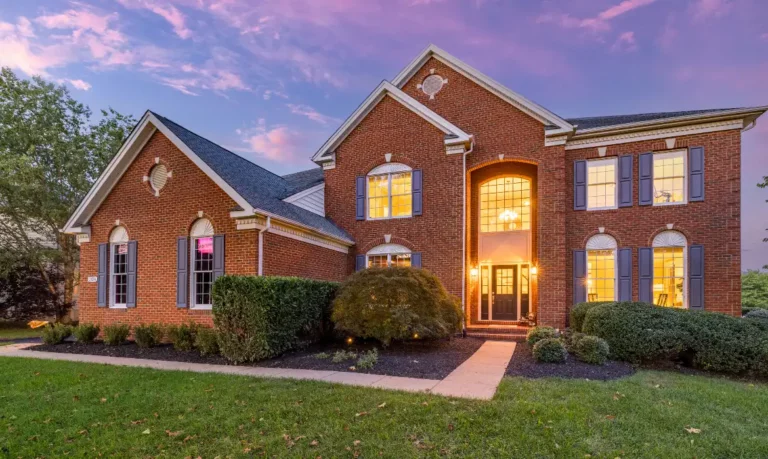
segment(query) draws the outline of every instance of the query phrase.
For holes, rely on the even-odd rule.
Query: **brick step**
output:
[[[467,331],[467,335],[468,337],[484,339],[491,340],[508,341],[512,341],[519,342],[525,341],[527,335],[523,334],[497,333],[473,332]]]
[[[466,328],[467,332],[477,332],[495,334],[519,334],[526,335],[530,329],[529,327],[493,327],[475,326],[471,326]]]

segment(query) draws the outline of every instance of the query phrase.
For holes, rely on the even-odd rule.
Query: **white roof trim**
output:
[[[298,200],[304,197],[312,194],[320,190],[324,189],[325,185],[324,182],[289,196],[283,199],[283,201],[289,203],[293,203]]]
[[[434,45],[430,45],[394,78],[393,84],[400,88],[432,57],[442,62],[463,75],[541,122],[545,125],[553,125],[559,128],[545,131],[547,136],[573,132],[573,126],[565,120],[541,106],[504,86],[493,79]]]
[[[355,128],[385,96],[389,96],[433,125],[447,135],[455,136],[445,139],[445,145],[466,144],[471,143],[471,136],[405,93],[389,82],[383,81],[365,100],[312,157],[312,161],[319,162],[332,160],[332,153],[346,138]]]

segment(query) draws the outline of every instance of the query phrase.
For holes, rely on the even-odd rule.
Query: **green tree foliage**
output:
[[[27,80],[20,79],[7,67],[0,70],[0,276],[6,275],[17,266],[25,266],[37,271],[51,294],[57,298],[56,317],[62,317],[71,303],[73,289],[77,281],[75,274],[79,251],[73,237],[59,231],[118,149],[136,121],[132,116],[123,115],[111,109],[101,112],[100,119],[94,123],[90,109],[72,98],[65,87],[49,83],[38,77]],[[64,276],[63,286],[49,275],[51,266],[57,266]]]
[[[768,309],[768,272],[761,272],[757,270],[750,270],[742,275],[742,306],[749,308],[759,308]]]

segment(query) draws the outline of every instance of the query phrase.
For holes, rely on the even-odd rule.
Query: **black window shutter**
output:
[[[639,248],[638,251],[639,277],[639,291],[638,298],[640,302],[653,303],[652,287],[653,279],[653,248]]]
[[[573,300],[574,304],[585,302],[587,298],[587,289],[586,285],[587,281],[587,258],[585,250],[573,250]]]
[[[696,310],[704,310],[704,247],[701,245],[691,245],[689,249],[689,308]]]
[[[356,220],[365,220],[365,200],[366,176],[358,176],[356,179]]]
[[[622,248],[618,250],[618,300],[621,301],[632,301],[632,248]]]
[[[189,284],[188,279],[188,273],[189,267],[188,258],[189,254],[188,247],[188,241],[187,237],[177,237],[177,277],[176,288],[177,292],[176,305],[180,308],[186,308],[188,304],[188,288]]]
[[[644,153],[639,155],[639,205],[653,205],[653,153]]]
[[[422,214],[423,197],[422,176],[422,169],[412,170],[412,211],[414,216],[421,216]]]
[[[412,267],[421,268],[422,266],[422,253],[420,252],[413,252],[411,255],[411,265]]]
[[[213,273],[213,279],[214,281],[219,277],[224,275],[225,271],[225,235],[214,235],[213,240],[214,245],[213,250],[214,248]]]
[[[689,149],[689,159],[688,163],[689,167],[689,201],[704,201],[704,147],[694,147]]]
[[[631,207],[633,204],[633,188],[632,184],[633,160],[633,155],[625,155],[618,158],[619,175],[618,207]]]
[[[127,262],[126,266],[127,280],[126,307],[131,308],[136,308],[137,276],[137,241],[129,241],[128,244]]]
[[[366,268],[366,256],[364,255],[357,255],[355,261],[355,271],[360,271]]]
[[[587,162],[584,160],[576,160],[574,163],[574,210],[586,210],[587,206]]]
[[[109,244],[103,243],[98,245],[98,256],[97,279],[97,307],[107,307],[107,289],[109,254]]]

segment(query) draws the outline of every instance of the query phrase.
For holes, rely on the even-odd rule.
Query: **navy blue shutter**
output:
[[[107,295],[108,265],[109,259],[108,252],[109,245],[105,243],[98,245],[98,256],[97,279],[97,307],[107,307]]]
[[[187,237],[177,237],[177,276],[176,289],[177,291],[176,306],[180,308],[186,308],[188,304],[188,271],[189,267],[188,258],[189,253],[188,248],[188,241]]]
[[[219,277],[224,275],[225,271],[225,235],[214,235],[213,240],[214,247],[213,254],[213,279],[214,281]]]
[[[704,247],[701,245],[691,245],[689,249],[689,309],[704,310]]]
[[[640,302],[653,303],[652,285],[653,281],[653,248],[639,248],[638,251],[639,277],[639,287],[638,298]]]
[[[704,201],[704,147],[695,147],[689,149],[689,201]]]
[[[631,207],[633,204],[632,198],[633,190],[632,182],[633,176],[633,155],[625,155],[619,157],[618,161],[619,175],[618,207]]]
[[[358,176],[356,179],[356,220],[365,220],[365,195],[366,176]]]
[[[411,255],[411,265],[412,267],[421,268],[422,266],[422,253],[420,252],[413,252]]]
[[[618,250],[618,301],[632,301],[632,248],[622,248]]]
[[[586,191],[587,185],[587,164],[585,160],[576,160],[574,163],[574,210],[586,210],[587,206],[587,195]]]
[[[653,205],[653,153],[644,153],[639,155],[639,205]]]
[[[356,256],[355,265],[355,271],[360,271],[366,268],[366,256],[364,255],[358,255]]]
[[[127,278],[126,307],[131,308],[136,307],[137,274],[137,241],[129,241],[127,245],[128,247],[126,270]]]
[[[573,300],[574,304],[585,302],[587,298],[587,290],[586,286],[587,276],[587,258],[585,250],[573,250]]]
[[[418,169],[412,171],[412,212],[414,216],[422,216],[423,198],[422,175],[422,170]]]

